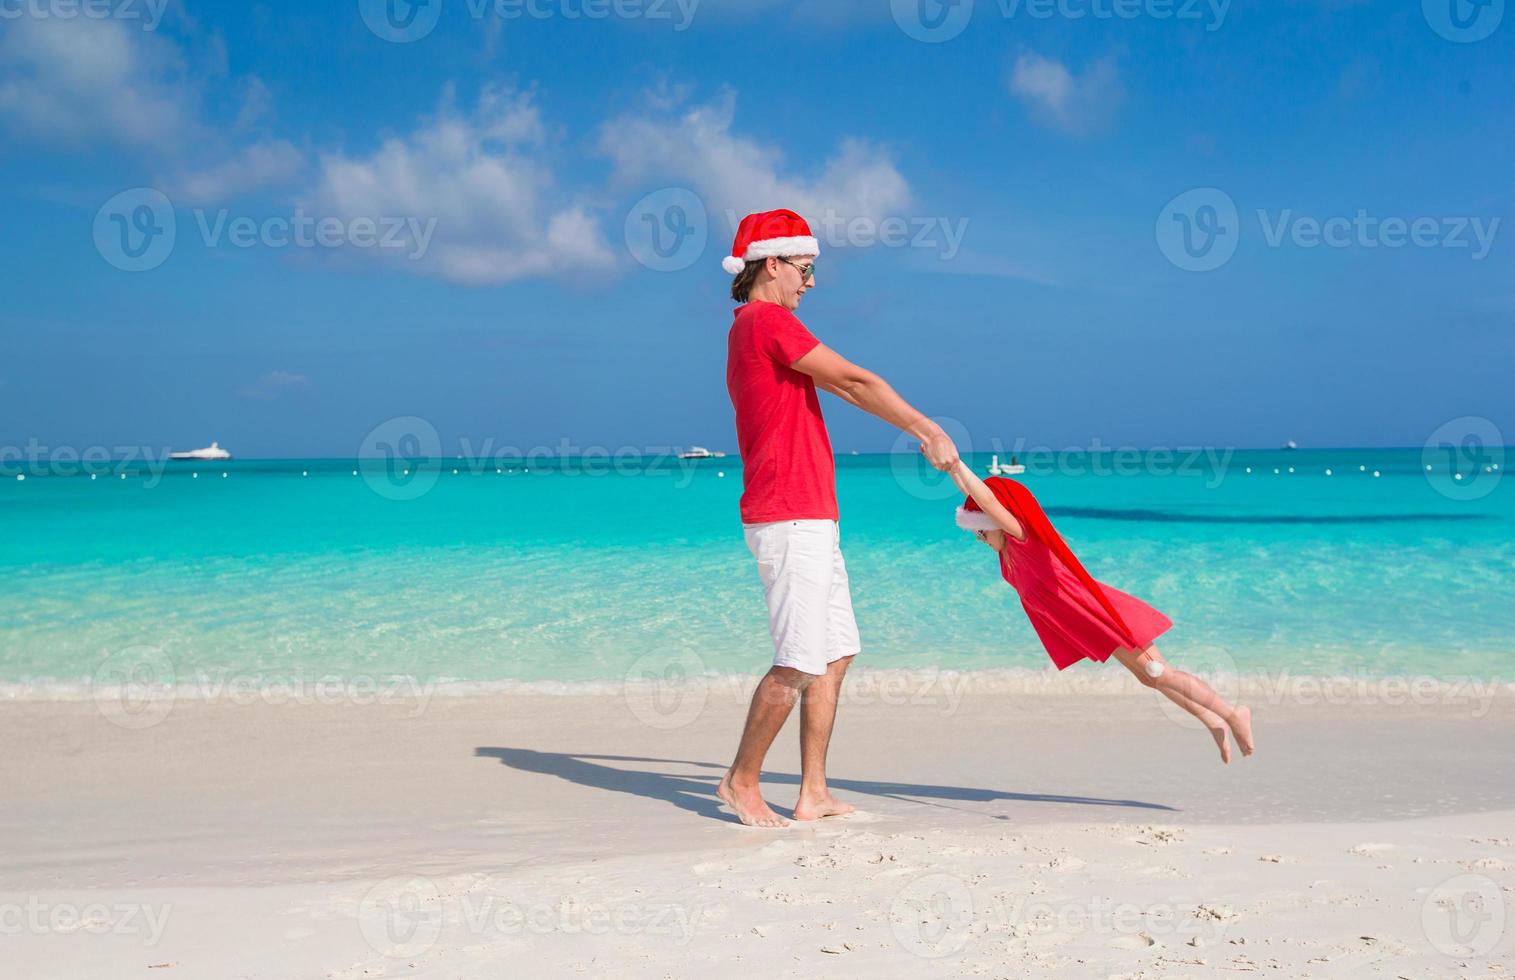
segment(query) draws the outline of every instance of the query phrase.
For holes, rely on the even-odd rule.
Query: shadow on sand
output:
[[[513,769],[555,776],[591,788],[661,800],[701,816],[736,823],[735,816],[723,809],[713,790],[727,767],[707,762],[616,755],[543,752],[529,749],[481,746],[475,750],[476,757],[495,758]],[[921,805],[934,806],[974,813],[993,819],[1011,819],[1007,814],[987,814],[951,805],[950,801],[974,802],[1007,801],[1135,808],[1157,811],[1175,811],[1174,807],[1141,801],[1033,793],[1023,793],[962,787],[830,778],[829,783],[835,789]],[[686,776],[601,764],[606,763],[648,763],[696,767],[706,772]],[[764,783],[798,785],[798,775],[764,772]],[[788,817],[793,811],[774,806]]]

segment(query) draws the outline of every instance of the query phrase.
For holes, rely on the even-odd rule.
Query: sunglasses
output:
[[[786,258],[779,257],[779,261],[789,265],[797,269],[800,273],[802,277],[802,281],[808,281],[813,280],[815,264],[813,261],[806,265],[800,265]]]

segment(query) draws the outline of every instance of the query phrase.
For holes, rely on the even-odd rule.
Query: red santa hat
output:
[[[738,226],[731,254],[722,260],[722,268],[733,276],[741,273],[747,262],[770,257],[781,257],[819,254],[819,244],[805,220],[792,210],[778,209],[771,211],[748,214]]]
[[[956,509],[955,518],[958,526],[969,531],[984,531],[1003,530],[1002,526],[985,512],[970,495],[964,499],[964,503]],[[1016,510],[1011,491],[1008,485],[1010,481],[995,477],[991,477],[984,482],[1003,506],[1013,514]]]

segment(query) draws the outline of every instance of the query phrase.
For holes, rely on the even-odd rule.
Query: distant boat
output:
[[[1298,444],[1292,439],[1287,441],[1283,448],[1285,450],[1298,450]]]
[[[713,452],[703,447],[697,446],[692,446],[686,451],[680,454],[679,458],[684,459],[693,459],[713,458],[725,457],[725,452]]]
[[[213,441],[210,446],[185,452],[170,453],[169,458],[173,460],[229,460],[233,457],[229,452],[219,446],[218,442]]]
[[[987,471],[992,475],[1017,475],[1025,473],[1025,466],[1018,463],[1016,457],[1012,455],[1010,464],[1000,464],[998,455],[994,453],[991,457],[991,463]]]

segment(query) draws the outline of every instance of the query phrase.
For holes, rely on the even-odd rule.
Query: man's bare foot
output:
[[[1253,754],[1254,746],[1251,724],[1251,716],[1250,709],[1244,706],[1240,706],[1235,709],[1229,722],[1232,733],[1243,756],[1249,756]]]
[[[1210,726],[1209,730],[1218,745],[1223,764],[1228,764],[1231,758],[1231,752],[1226,726],[1222,725]]]
[[[762,798],[756,785],[741,790],[732,784],[729,770],[722,778],[716,790],[717,796],[733,810],[743,825],[778,828],[787,826],[788,822],[773,811]]]
[[[802,794],[794,808],[795,820],[806,821],[847,814],[855,811],[855,806],[837,800],[828,793],[811,797]]]

